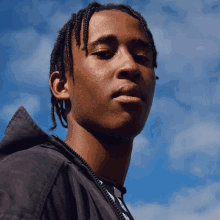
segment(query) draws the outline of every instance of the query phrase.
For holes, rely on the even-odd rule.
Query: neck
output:
[[[117,183],[123,186],[126,177],[130,162],[133,142],[133,137],[127,136],[113,135],[109,135],[98,132],[89,132],[78,124],[74,122],[74,125],[71,125],[68,129],[68,133],[65,142],[67,144],[81,156],[88,164],[95,173],[109,180]]]

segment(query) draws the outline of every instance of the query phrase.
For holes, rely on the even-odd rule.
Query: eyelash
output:
[[[94,53],[91,55],[95,55],[97,56],[101,59],[109,59],[115,55],[111,52],[107,51],[101,51],[99,52]],[[142,55],[137,55],[133,57],[137,58],[142,59],[138,61],[145,62],[149,62],[149,60],[146,56]],[[108,54],[107,56],[105,55]]]
[[[102,59],[108,59],[112,57],[113,55],[114,54],[108,51],[101,51],[99,52],[94,53],[91,55],[95,55]],[[105,56],[107,53],[109,55]],[[104,53],[105,55],[103,56]]]

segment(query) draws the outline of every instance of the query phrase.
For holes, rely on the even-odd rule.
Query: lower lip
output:
[[[130,96],[124,95],[122,95],[117,97],[114,99],[120,102],[127,103],[142,103],[144,102],[140,99],[142,98]]]

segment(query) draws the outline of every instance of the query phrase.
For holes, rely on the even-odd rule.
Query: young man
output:
[[[155,87],[156,77],[153,69],[157,67],[156,59],[157,54],[152,36],[142,16],[125,5],[111,5],[103,6],[95,2],[75,14],[60,32],[58,39],[51,56],[51,67],[49,84],[52,97],[52,117],[54,124],[51,130],[56,127],[54,108],[63,126],[69,128],[65,143],[56,136],[46,134],[37,126],[23,107],[19,108],[11,120],[0,145],[0,219],[78,219],[82,220],[115,219],[133,219],[123,200],[126,189],[123,185],[126,177],[130,162],[134,137],[138,135],[144,127],[151,108]],[[66,121],[67,125],[63,125],[62,118]],[[65,102],[65,109],[62,107]]]

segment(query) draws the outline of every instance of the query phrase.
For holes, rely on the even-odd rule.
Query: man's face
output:
[[[81,47],[76,46],[75,39],[73,45],[73,59],[74,67],[73,80],[69,81],[71,89],[69,93],[72,107],[71,113],[76,122],[89,131],[101,132],[106,134],[127,135],[135,136],[141,132],[146,122],[152,103],[155,87],[155,75],[152,64],[153,60],[151,50],[141,42],[148,42],[138,20],[127,14],[118,10],[106,10],[94,13],[89,23],[88,46],[88,56],[86,56],[86,52],[81,50],[83,46],[82,28],[81,31]],[[139,89],[138,95],[141,95],[144,100],[136,97],[134,99],[127,97],[135,94]],[[102,37],[101,41],[95,42]],[[103,40],[109,36],[108,40]],[[119,95],[129,95],[127,96],[117,96]],[[121,92],[117,93],[118,89]]]

